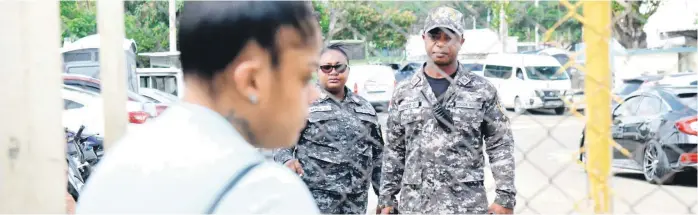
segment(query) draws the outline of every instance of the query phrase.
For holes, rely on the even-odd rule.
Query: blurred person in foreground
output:
[[[234,1],[186,1],[180,16],[178,35],[182,68],[187,86],[182,104],[171,107],[154,121],[132,130],[113,147],[108,149],[106,156],[88,182],[78,204],[77,213],[187,213],[191,214],[214,213],[234,214],[273,213],[318,214],[318,210],[306,186],[293,172],[281,165],[264,159],[256,147],[272,149],[291,146],[296,143],[306,117],[309,104],[318,94],[310,84],[312,74],[318,66],[317,59],[321,44],[321,38],[313,10],[308,2]]]
[[[395,90],[387,124],[387,140],[385,148],[379,206],[383,208],[380,213],[388,213],[398,208],[399,213],[442,214],[511,214],[515,205],[514,167],[514,143],[508,117],[502,111],[496,89],[489,81],[472,73],[457,61],[457,55],[463,42],[464,21],[463,14],[451,8],[441,6],[430,12],[425,22],[425,27],[422,35],[429,59],[417,73],[408,80],[400,83]],[[484,163],[483,147],[489,158],[491,170],[496,183],[496,195],[493,204],[489,206],[484,185]],[[395,199],[400,192],[400,200]]]
[[[320,58],[320,66],[317,70],[319,84],[322,89],[319,99],[311,104],[308,122],[300,137],[298,144],[294,147],[280,150],[275,153],[275,160],[284,164],[299,174],[310,190],[322,214],[365,214],[367,211],[369,184],[372,183],[374,192],[377,196],[380,183],[381,157],[384,143],[375,110],[367,100],[355,94],[345,86],[350,70],[348,63],[348,56],[340,45],[334,44],[324,49]]]

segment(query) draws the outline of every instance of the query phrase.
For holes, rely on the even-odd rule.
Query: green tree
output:
[[[388,48],[402,48],[406,42],[411,28],[417,18],[412,11],[390,6],[380,2],[356,1],[333,1],[329,4],[334,8],[342,8],[342,13],[335,14],[342,24],[341,30],[335,35],[337,39],[365,39],[372,46],[377,49]]]
[[[59,5],[62,24],[62,38],[78,39],[93,34],[97,33],[96,16],[96,2],[92,1],[61,1]]]

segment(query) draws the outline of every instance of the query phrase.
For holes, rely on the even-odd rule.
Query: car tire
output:
[[[644,150],[642,162],[642,169],[643,175],[647,181],[653,184],[672,184],[676,174],[669,165],[668,157],[661,148],[658,143],[654,142],[648,142],[648,143]]]
[[[514,112],[517,114],[521,115],[526,114],[527,110],[523,108],[523,106],[519,98],[520,97],[516,97],[514,103]]]
[[[565,107],[558,107],[560,108],[555,108],[554,111],[556,115],[563,115],[565,112]]]

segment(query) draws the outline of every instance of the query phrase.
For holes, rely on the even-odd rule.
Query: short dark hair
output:
[[[278,66],[279,60],[279,50],[276,37],[279,29],[283,26],[291,26],[296,29],[305,43],[315,37],[313,24],[314,18],[314,11],[309,2],[299,1],[185,1],[180,16],[177,38],[180,51],[180,59],[184,75],[192,75],[209,80],[235,60],[249,41],[255,41],[264,49],[270,53],[272,66]]]
[[[345,46],[341,43],[333,43],[335,44],[331,44],[322,50],[321,54],[323,54],[328,51],[333,50],[340,52],[346,59],[347,61],[347,63],[349,63],[349,59],[348,55],[344,49],[345,49]]]

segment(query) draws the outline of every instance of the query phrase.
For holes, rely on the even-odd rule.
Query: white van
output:
[[[564,70],[561,70],[562,66],[554,57],[542,55],[520,54],[491,54],[486,58],[485,62],[483,75],[494,84],[498,91],[502,104],[506,108],[512,108],[518,113],[523,113],[530,109],[550,109],[554,110],[556,114],[560,115],[564,113],[566,108],[562,99],[566,92],[571,90],[571,83],[570,78]]]
[[[157,89],[164,92],[169,93],[181,99],[183,97],[184,89],[184,83],[182,73],[180,69],[176,68],[137,68],[136,73],[138,77],[139,86],[142,88],[150,88]]]

